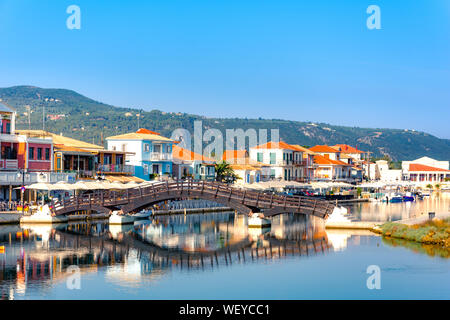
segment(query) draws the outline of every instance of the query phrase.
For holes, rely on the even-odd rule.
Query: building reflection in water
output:
[[[356,203],[352,205],[347,206],[349,209],[349,213],[358,220],[365,221],[377,221],[381,222],[390,221],[394,221],[411,218],[419,217],[424,215],[428,215],[428,212],[434,212],[439,213],[448,212],[450,205],[450,195],[447,193],[436,193],[429,197],[426,197],[422,200],[417,199],[416,201],[412,202],[395,203],[375,202]]]
[[[144,281],[151,281],[161,277],[172,269],[177,268],[184,270],[202,270],[241,263],[264,262],[293,256],[323,253],[331,248],[322,220],[299,215],[289,214],[274,217],[271,229],[252,229],[247,227],[247,217],[233,212],[221,213],[165,216],[127,226],[110,226],[103,222],[69,224],[58,226],[16,226],[0,227],[0,245],[5,247],[5,253],[0,255],[0,298],[7,299],[25,295],[28,290],[45,293],[46,289],[66,280],[68,276],[67,267],[74,265],[79,266],[82,274],[97,272],[104,269],[104,275],[108,281],[116,282],[123,286],[139,286]]]

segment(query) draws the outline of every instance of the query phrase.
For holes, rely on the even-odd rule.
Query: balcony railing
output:
[[[97,172],[112,173],[121,173],[134,174],[134,166],[128,165],[114,165],[111,164],[107,165],[98,165],[96,169]]]
[[[17,171],[7,172],[9,171],[0,171],[0,185],[22,185],[23,181],[27,185],[39,182],[43,182],[54,183],[61,181],[71,182],[75,181],[76,173],[54,172],[31,172],[25,173],[22,178],[22,174]]]
[[[0,169],[18,169],[18,160],[16,159],[0,159]]]
[[[172,154],[170,153],[164,153],[152,152],[150,155],[150,161],[168,161],[172,160]]]

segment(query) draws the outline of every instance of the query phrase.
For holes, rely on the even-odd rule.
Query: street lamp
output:
[[[19,169],[19,173],[18,171],[17,176],[18,178],[22,177],[21,195],[22,214],[23,216],[24,210],[24,199],[25,185],[24,187],[25,181],[25,176],[26,174],[28,178],[29,176],[27,169]]]

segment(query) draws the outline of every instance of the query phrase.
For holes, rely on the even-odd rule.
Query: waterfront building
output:
[[[346,169],[343,169],[342,175],[347,178],[338,178],[348,180],[349,182],[362,181],[364,173],[364,157],[365,152],[357,149],[351,146],[344,144],[339,144],[332,146],[322,145],[318,145],[309,149],[326,158],[331,160],[343,162],[350,166]],[[327,174],[318,174],[318,176],[323,176]],[[335,165],[339,165],[339,163],[334,163]],[[327,166],[322,168],[326,170]],[[338,167],[335,168],[339,171]],[[347,171],[348,168],[349,174]]]
[[[249,153],[245,150],[226,150],[222,156],[222,160],[230,164],[231,167],[235,173],[239,178],[236,182],[239,184],[257,183],[262,181],[266,181],[270,179],[271,166],[250,158]]]
[[[134,167],[134,175],[147,181],[156,176],[164,176],[168,177],[173,175],[172,166],[173,162],[172,149],[176,141],[162,136],[158,133],[145,129],[139,129],[138,131],[121,135],[107,137],[108,150],[128,152],[132,152],[126,160],[126,164]]]
[[[376,167],[375,178],[384,182],[394,182],[403,180],[402,175],[402,170],[400,169],[390,169],[389,166],[388,161],[384,160],[378,160],[374,163],[376,163]]]
[[[129,153],[121,151],[107,150],[102,146],[71,138],[46,131],[40,130],[18,130],[19,133],[30,138],[52,139],[53,143],[52,164],[51,170],[55,172],[74,173],[76,178],[95,179],[100,177],[107,180],[116,181],[120,181],[122,177],[124,181],[130,181],[128,177],[133,175],[133,167],[125,165],[126,157]]]
[[[53,160],[53,139],[46,137],[29,137],[16,129],[16,110],[3,102],[0,102],[0,115],[1,115],[0,128],[0,200],[5,201],[14,201],[31,199],[31,193],[27,189],[23,194],[16,188],[38,182],[45,182],[68,181],[71,175],[60,175],[52,172]]]
[[[310,168],[305,160],[309,156],[304,153],[310,153],[302,148],[281,141],[279,142],[270,142],[250,148],[249,155],[250,159],[270,166],[269,177],[271,179],[275,179],[289,181],[293,180],[300,181],[307,181],[310,176],[309,172]]]
[[[207,157],[186,149],[180,147],[176,145],[172,145],[172,152],[173,162],[172,166],[173,170],[173,176],[180,179],[182,178],[191,177],[197,180],[206,180],[211,181],[215,180],[215,160],[211,158]]]
[[[422,182],[426,183],[435,182],[442,182],[447,180],[445,179],[450,179],[449,161],[439,161],[426,156],[412,161],[402,161],[403,177],[404,179],[409,181]]]
[[[315,168],[314,175],[314,180],[319,181],[352,181],[352,170],[353,166],[349,164],[339,160],[334,160],[319,154],[316,154],[314,157]]]

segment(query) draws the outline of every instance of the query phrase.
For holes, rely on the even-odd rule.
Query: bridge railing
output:
[[[319,211],[327,213],[332,203],[326,201],[299,196],[286,196],[271,194],[255,191],[238,189],[222,183],[217,182],[190,180],[179,180],[174,182],[162,182],[153,184],[149,186],[123,190],[101,190],[88,194],[81,195],[55,203],[56,210],[60,208],[87,206],[109,206],[125,204],[142,197],[156,197],[166,193],[169,195],[174,193],[189,196],[189,192],[194,192],[208,195],[215,198],[223,198],[250,206],[262,208],[272,208],[279,207],[289,209],[298,209],[314,211]]]

